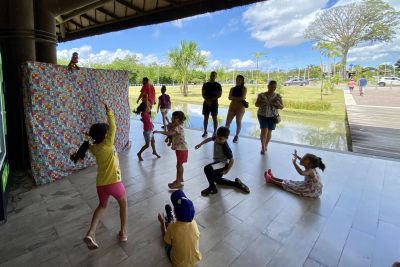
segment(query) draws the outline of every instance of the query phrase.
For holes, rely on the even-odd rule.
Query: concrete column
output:
[[[23,62],[36,59],[35,54],[33,0],[2,0],[0,3],[0,44],[3,64],[3,68],[5,91],[5,103],[7,126],[7,152],[10,165],[12,171],[19,170],[23,170],[29,168],[29,159],[26,135],[23,108],[23,103],[22,84],[20,72],[20,67]]]
[[[45,1],[41,0],[36,0],[35,3],[34,15],[35,19],[35,29],[36,37],[35,35],[36,43],[36,60],[41,62],[52,63],[56,64],[57,62],[56,48],[57,46],[56,27],[55,18],[48,8]]]

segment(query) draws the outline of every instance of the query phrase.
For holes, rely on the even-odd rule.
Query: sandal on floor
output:
[[[123,235],[120,231],[118,235],[118,240],[121,242],[127,242],[128,239],[127,235]]]
[[[168,186],[170,189],[178,189],[184,186],[183,185],[182,183],[178,183],[172,182],[173,183],[169,183]]]
[[[233,143],[237,143],[238,141],[238,136],[236,135],[233,139]]]
[[[88,248],[88,249],[93,250],[98,248],[100,246],[95,242],[94,238],[88,235],[82,240],[86,243],[86,244]]]
[[[241,190],[246,193],[250,193],[250,191],[248,187],[248,186],[245,185],[239,178],[235,178],[235,182],[239,184],[240,188],[240,190]]]

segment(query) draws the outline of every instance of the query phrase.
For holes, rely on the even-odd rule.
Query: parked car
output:
[[[390,86],[400,86],[400,78],[396,77],[383,77],[378,81],[377,85],[381,87]]]
[[[309,83],[310,82],[306,79],[300,78],[291,78],[284,82],[284,86],[296,85],[305,86],[303,85],[308,85]]]

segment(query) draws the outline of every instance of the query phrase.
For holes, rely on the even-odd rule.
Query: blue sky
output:
[[[259,64],[262,70],[301,68],[311,64],[320,64],[321,60],[318,52],[312,49],[313,43],[304,39],[303,34],[304,30],[322,10],[355,1],[351,0],[297,0],[295,6],[291,0],[270,0],[265,2],[197,16],[171,22],[130,29],[96,36],[58,44],[58,57],[69,58],[72,51],[79,51],[81,64],[89,64],[95,62],[109,62],[118,57],[122,58],[128,55],[136,55],[144,64],[157,63],[165,64],[167,51],[178,46],[181,40],[194,41],[198,44],[200,50],[208,57],[209,69],[214,69],[222,66],[228,69],[234,68],[241,70],[255,68],[254,52],[266,52],[266,55],[261,58]],[[393,63],[400,58],[400,33],[392,43],[362,44],[349,52],[349,62],[354,64],[369,65],[375,65],[388,62]],[[400,0],[386,0],[398,10],[400,10]],[[328,61],[323,58],[324,64]]]

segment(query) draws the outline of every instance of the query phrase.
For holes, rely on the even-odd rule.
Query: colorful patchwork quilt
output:
[[[130,110],[128,96],[128,75],[126,71],[103,70],[84,68],[79,70],[69,71],[66,66],[56,65],[38,62],[28,62],[23,65],[22,70],[24,83],[24,111],[30,152],[32,173],[37,185],[49,183],[60,179],[70,174],[74,171],[94,164],[95,160],[89,151],[85,159],[75,165],[70,159],[70,155],[76,151],[84,140],[84,132],[88,132],[91,125],[100,122],[107,122],[105,109],[102,101],[111,107],[115,115],[117,130],[115,142],[116,151],[120,152],[129,144]]]

